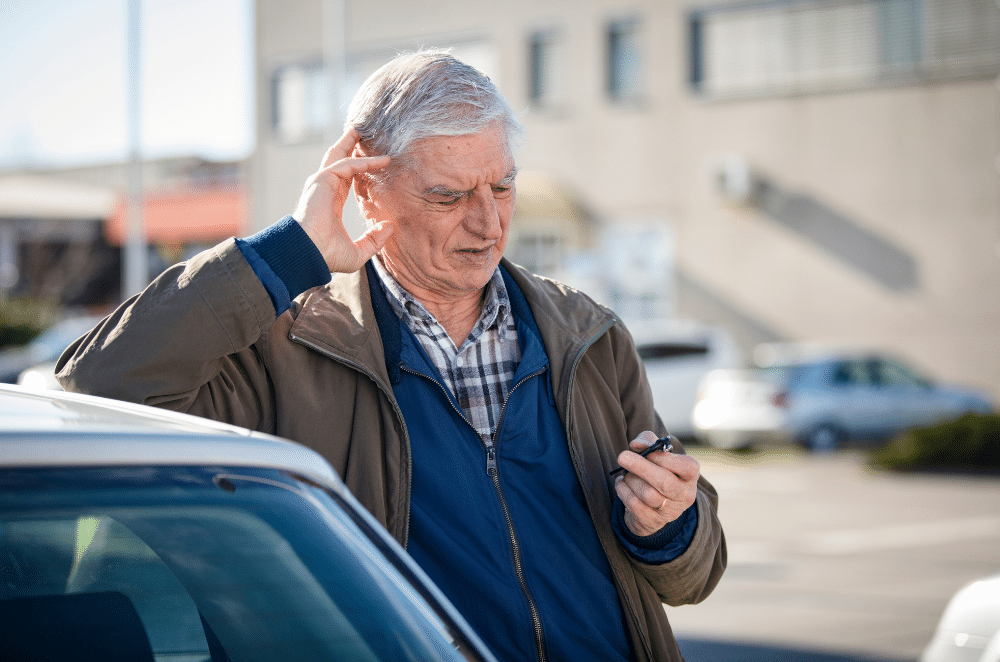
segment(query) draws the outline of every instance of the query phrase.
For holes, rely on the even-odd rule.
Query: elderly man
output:
[[[514,207],[516,167],[513,150],[521,125],[489,79],[443,52],[423,52],[398,57],[370,77],[349,109],[346,134],[327,152],[320,170],[307,181],[295,213],[251,238],[227,241],[171,269],[68,349],[58,368],[63,387],[187,412],[298,440],[325,455],[360,501],[378,518],[449,597],[501,660],[682,660],[661,604],[698,603],[712,591],[725,567],[725,549],[714,492],[682,448],[640,456],[639,452],[665,433],[632,340],[616,316],[577,291],[530,274],[502,259]],[[352,186],[370,229],[355,242],[345,232],[341,213]],[[625,477],[608,475],[620,465]]]

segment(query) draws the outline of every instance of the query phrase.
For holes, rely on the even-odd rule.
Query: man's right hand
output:
[[[352,240],[344,227],[343,210],[355,176],[362,173],[379,170],[386,167],[390,161],[389,156],[360,157],[352,155],[360,138],[356,130],[351,128],[327,151],[320,169],[307,180],[293,217],[298,221],[322,254],[331,272],[353,273],[358,270],[382,248],[393,231],[393,224],[382,221],[372,226],[356,241]]]

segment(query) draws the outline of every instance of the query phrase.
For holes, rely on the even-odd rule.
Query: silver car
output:
[[[971,389],[937,384],[923,377],[900,361],[880,354],[837,352],[753,370],[715,371],[707,375],[700,384],[698,399],[692,414],[692,423],[697,436],[714,446],[725,448],[739,448],[761,443],[799,443],[815,451],[831,450],[848,439],[883,439],[903,430],[958,418],[967,413],[989,413],[993,407],[987,395]]]
[[[329,465],[312,450],[279,439],[185,415],[74,394],[27,392],[11,385],[0,387],[0,659],[206,662],[316,660],[493,660],[484,645],[426,576],[349,493]]]

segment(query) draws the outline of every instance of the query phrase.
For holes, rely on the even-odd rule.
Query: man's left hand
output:
[[[655,442],[658,436],[646,430],[630,443],[630,450],[622,452],[618,457],[619,464],[628,472],[616,479],[615,488],[626,509],[624,520],[631,532],[638,536],[652,535],[677,518],[694,503],[697,491],[697,482],[700,475],[700,466],[697,460],[687,455],[656,451],[645,457],[639,456],[640,452]]]

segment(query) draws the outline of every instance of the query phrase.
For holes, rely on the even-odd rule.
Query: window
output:
[[[642,94],[643,62],[641,44],[641,22],[636,18],[611,21],[607,33],[607,93],[612,100],[621,102],[638,101]]]
[[[834,366],[835,369],[833,377],[834,384],[841,386],[862,386],[870,384],[872,379],[868,364],[864,361],[858,360],[842,361]]]
[[[511,253],[511,260],[534,273],[547,276],[555,276],[562,266],[564,250],[562,238],[553,233],[539,232],[530,232],[523,234],[519,234],[514,241]]]
[[[773,3],[718,6],[694,10],[689,19],[690,85],[694,91],[716,96],[814,92],[959,77],[992,77],[1000,73],[1000,8],[991,0],[779,0]]]
[[[273,124],[277,138],[283,142],[297,142],[322,135],[330,119],[330,106],[327,81],[325,71],[320,63],[286,65],[275,72],[272,83],[272,96]]]
[[[564,61],[565,47],[560,34],[556,29],[534,32],[529,39],[529,85],[528,94],[530,102],[536,107],[545,108],[556,107],[565,100],[565,82],[566,70]]]
[[[881,386],[900,388],[925,388],[929,387],[929,382],[909,368],[893,360],[875,359],[872,363],[872,370],[875,375],[875,382]]]

